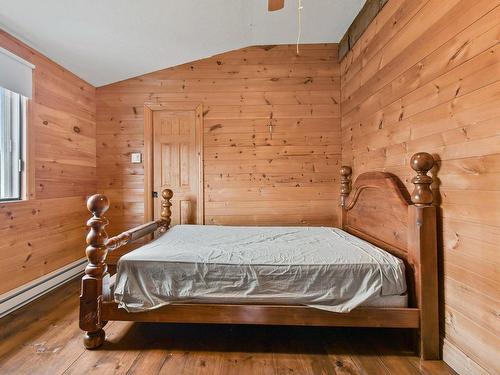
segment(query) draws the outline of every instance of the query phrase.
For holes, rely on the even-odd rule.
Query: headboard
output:
[[[375,243],[391,251],[400,254],[407,252],[408,221],[408,207],[411,203],[408,193],[405,188],[400,186],[396,176],[383,172],[368,172],[362,174],[357,178],[352,187],[352,193],[343,200],[343,229],[357,236]],[[347,179],[349,170],[344,167],[341,171],[344,183]]]
[[[432,178],[426,174],[433,167],[434,159],[429,153],[416,153],[411,159],[410,165],[418,174],[411,180],[415,185],[415,190],[411,196],[406,188],[397,176],[389,173],[376,171],[363,173],[351,184],[352,169],[346,165],[341,168],[341,197],[340,204],[342,209],[341,220],[342,229],[385,249],[401,258],[407,258],[409,244],[410,230],[413,223],[409,223],[409,207],[413,205],[422,206],[432,205],[432,194],[430,190]]]

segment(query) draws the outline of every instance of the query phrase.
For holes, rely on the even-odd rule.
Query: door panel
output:
[[[154,175],[153,182],[154,190],[159,192],[167,187],[175,193],[172,200],[172,226],[180,223],[185,224],[203,224],[203,193],[202,168],[202,142],[201,115],[198,110],[177,111],[159,110],[153,113],[153,165]],[[160,200],[156,198],[154,204],[155,218],[159,218],[160,206]]]

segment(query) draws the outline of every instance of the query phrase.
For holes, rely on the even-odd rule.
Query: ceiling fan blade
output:
[[[268,11],[274,11],[282,9],[284,6],[284,1],[286,0],[268,0]]]

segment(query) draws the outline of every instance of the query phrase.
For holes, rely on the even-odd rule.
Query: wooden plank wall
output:
[[[34,178],[32,194],[29,200],[9,203],[0,203],[0,270],[0,294],[6,292],[85,256],[85,221],[88,215],[85,205],[85,196],[96,191],[95,92],[95,88],[6,33],[0,30],[0,46],[29,61],[36,65],[33,78],[34,96],[30,103],[30,118],[28,126],[32,135],[34,159],[30,168]]]
[[[436,179],[435,188],[439,189],[440,212],[442,328],[444,340],[444,359],[463,373],[500,372],[499,352],[500,344],[500,276],[499,272],[500,214],[500,56],[499,46],[500,28],[500,3],[496,0],[390,0],[341,63],[342,119],[342,162],[352,166],[356,175],[368,170],[384,170],[396,174],[409,186],[413,174],[407,165],[413,152],[424,151],[432,153],[439,161],[434,173]]]
[[[146,101],[161,102],[176,101],[202,103],[204,111],[205,220],[207,224],[262,225],[330,225],[337,223],[338,175],[340,156],[340,78],[336,44],[302,45],[300,56],[296,56],[295,46],[265,46],[246,48],[98,88],[96,93],[97,107],[97,170],[100,190],[111,198],[112,206],[109,213],[111,233],[143,222],[143,165],[130,164],[130,152],[143,150],[143,106]],[[272,120],[273,134],[270,139],[268,125]]]

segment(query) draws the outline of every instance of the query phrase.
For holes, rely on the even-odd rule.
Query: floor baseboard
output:
[[[0,295],[0,318],[31,302],[63,284],[77,277],[82,275],[86,265],[88,262],[86,258],[82,258],[48,274],[43,276],[6,293]]]

